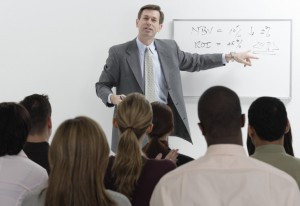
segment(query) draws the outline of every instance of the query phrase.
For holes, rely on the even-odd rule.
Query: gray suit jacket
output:
[[[168,105],[172,108],[174,115],[175,130],[173,135],[180,137],[191,142],[188,120],[183,96],[181,79],[180,75],[180,71],[186,71],[193,72],[212,68],[222,66],[222,54],[207,54],[203,55],[187,53],[180,50],[177,44],[174,40],[163,40],[155,39],[154,43],[157,51],[164,76],[168,86]],[[133,92],[138,92],[144,94],[144,80],[143,80],[140,66],[139,55],[136,39],[119,45],[111,47],[109,51],[109,55],[99,80],[96,84],[96,90],[97,96],[101,98],[104,103],[108,106],[114,106],[114,105],[107,103],[108,95],[112,92],[111,88],[116,87],[116,94],[124,94],[126,95]],[[115,151],[118,140],[118,134],[115,128],[113,129],[112,142],[112,150]]]

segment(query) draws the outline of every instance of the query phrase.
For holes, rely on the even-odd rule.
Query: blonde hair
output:
[[[143,164],[143,160],[139,140],[141,139],[152,122],[152,111],[150,103],[148,102],[142,94],[136,93],[132,93],[125,98],[117,107],[115,118],[117,122],[121,134],[119,142],[115,159],[112,168],[112,175],[115,181],[116,190],[131,199],[137,182],[140,176],[142,169]]]
[[[51,171],[49,177],[49,182],[46,194],[45,206],[57,206],[61,205],[68,206],[80,206],[113,205],[113,202],[106,193],[103,181],[108,162],[109,152],[109,146],[107,142],[105,134],[100,126],[93,120],[87,117],[80,116],[76,118],[64,121],[58,128],[55,134],[49,150],[49,160]]]

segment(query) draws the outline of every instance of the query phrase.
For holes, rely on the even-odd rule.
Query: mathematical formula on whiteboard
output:
[[[244,68],[242,64],[230,63],[224,67],[193,73],[182,72],[183,90],[185,96],[198,96],[210,86],[219,85],[227,86],[235,91],[242,97],[275,96],[284,99],[291,99],[291,66],[292,20],[185,20],[181,20],[174,20],[174,39],[178,44],[181,50],[187,52],[204,54],[207,53],[221,53],[238,52],[251,50],[253,54],[259,58],[259,60],[252,60],[253,66]]]

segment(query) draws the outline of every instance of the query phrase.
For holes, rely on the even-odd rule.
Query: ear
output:
[[[244,127],[245,125],[245,114],[242,114],[241,117],[241,127]]]
[[[256,131],[255,130],[252,126],[248,124],[248,128],[247,133],[248,131],[248,136],[253,140],[254,139],[256,135]]]
[[[47,123],[47,127],[50,129],[52,129],[52,122],[51,117],[49,117]]]
[[[118,128],[118,124],[116,118],[113,118],[113,122],[112,122],[114,127],[117,128]]]
[[[148,127],[146,131],[147,134],[151,133],[153,128],[153,124],[151,123]]]
[[[161,30],[163,26],[163,24],[159,24],[159,28],[158,32],[161,31]]]
[[[203,136],[205,136],[205,128],[204,128],[202,123],[200,122],[199,121],[198,125],[200,129]]]
[[[290,123],[288,119],[287,124],[285,130],[285,134],[289,132],[291,127],[290,128]]]
[[[138,27],[139,19],[136,19],[136,27]]]

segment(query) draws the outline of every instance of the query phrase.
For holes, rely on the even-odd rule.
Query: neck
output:
[[[212,137],[206,136],[207,146],[218,144],[234,144],[243,146],[242,136],[228,136],[216,137]]]
[[[149,46],[154,40],[154,38],[144,38],[140,36],[138,36],[138,38],[144,45]]]
[[[269,141],[263,140],[259,138],[257,138],[257,142],[256,140],[255,145],[256,147],[261,146],[273,144],[276,145],[282,145],[283,147],[284,143],[284,138],[281,138],[277,140],[273,141]]]
[[[42,135],[29,135],[27,138],[27,142],[37,143],[40,142],[48,142],[49,138],[49,136],[45,134],[40,134]]]

